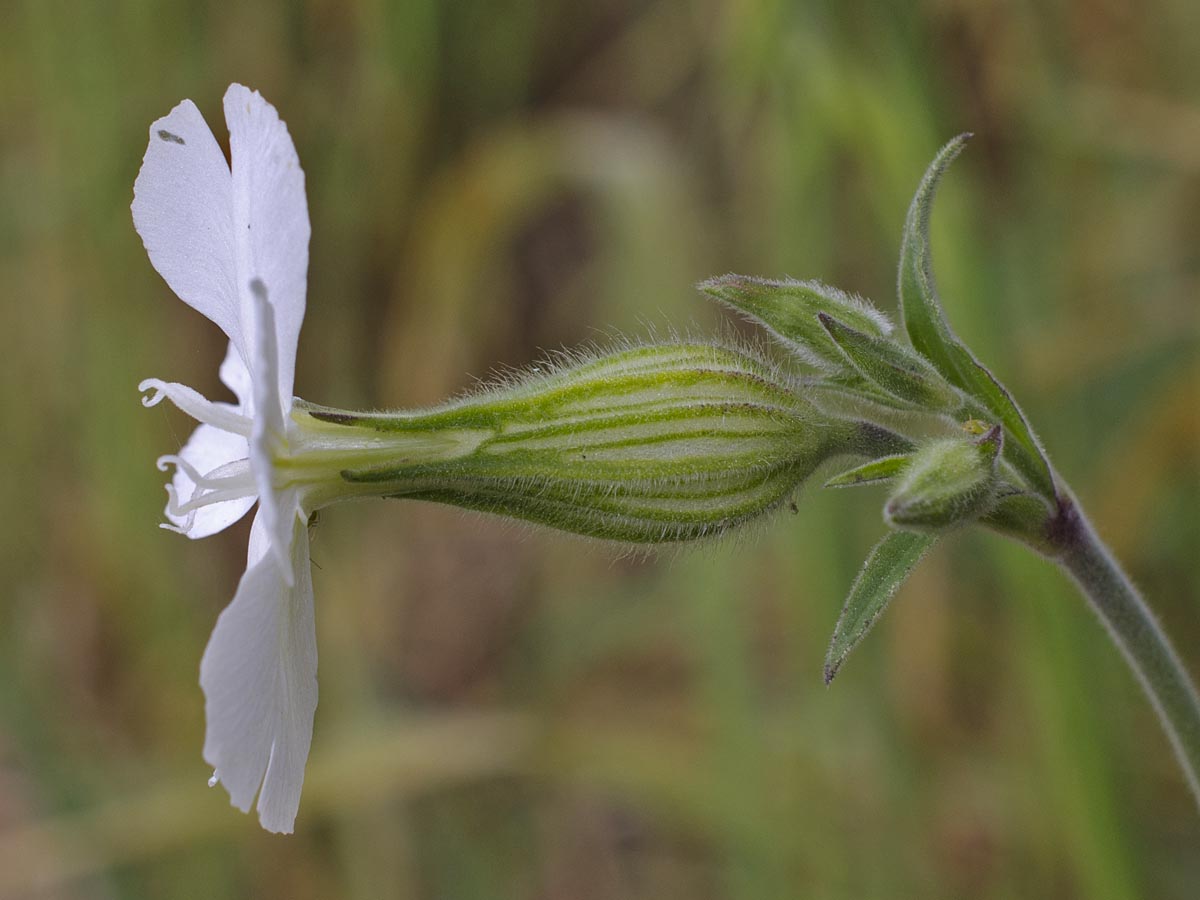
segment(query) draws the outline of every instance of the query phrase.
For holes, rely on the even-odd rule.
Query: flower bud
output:
[[[385,496],[430,500],[518,518],[595,537],[633,543],[674,542],[715,535],[779,506],[824,459],[837,454],[898,452],[901,440],[874,425],[827,418],[796,392],[792,383],[767,363],[743,351],[703,343],[637,347],[536,374],[431,411],[409,414],[363,415],[310,407],[293,415],[308,417],[303,429],[334,439],[339,428],[356,434],[365,447],[373,434],[380,449],[349,461],[340,473],[347,487]]]
[[[777,281],[731,274],[707,280],[698,286],[701,290],[767,328],[791,350],[807,362],[825,369],[846,370],[846,359],[818,320],[818,313],[829,314],[862,333],[881,338],[891,333],[892,325],[882,313],[860,298],[814,281]]]
[[[998,425],[976,440],[953,438],[937,441],[924,446],[915,454],[884,510],[886,520],[894,526],[916,530],[941,531],[967,522],[984,513],[994,501],[997,482],[997,461],[1003,444],[1002,431]]]

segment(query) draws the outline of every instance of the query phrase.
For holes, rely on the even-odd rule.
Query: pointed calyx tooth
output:
[[[892,396],[914,406],[940,412],[952,411],[962,406],[962,398],[931,364],[915,352],[896,342],[860,331],[826,313],[818,313],[818,320],[851,367],[866,379]]]
[[[832,314],[861,332],[883,338],[892,332],[892,326],[884,314],[863,299],[815,281],[773,280],[731,274],[707,280],[699,284],[700,290],[741,313],[752,321],[763,326],[801,359],[820,368],[837,371],[846,369],[846,363],[841,353],[817,320],[818,313]]]
[[[994,468],[996,462],[1003,449],[1003,429],[998,423],[985,430],[974,442],[981,456],[989,460]]]
[[[997,461],[1003,447],[1003,432],[997,424],[976,440],[956,437],[931,442],[920,449],[914,456],[885,507],[885,519],[894,526],[907,529],[941,531],[970,522],[987,511],[995,501],[998,486]]]
[[[848,487],[881,483],[893,479],[903,472],[911,464],[912,456],[905,454],[897,454],[883,457],[844,471],[830,478],[823,487]]]

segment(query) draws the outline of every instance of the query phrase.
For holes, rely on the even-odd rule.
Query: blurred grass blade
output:
[[[960,408],[963,402],[961,397],[924,358],[897,343],[862,332],[823,312],[817,315],[820,323],[852,367],[866,379],[896,398],[922,408],[950,412]]]
[[[1056,493],[1053,476],[1043,450],[1021,411],[1005,387],[980,363],[952,331],[944,316],[938,297],[933,273],[929,236],[931,209],[938,184],[949,165],[959,154],[971,136],[963,133],[943,147],[926,172],[911,203],[906,222],[901,254],[899,277],[899,298],[905,328],[915,349],[929,360],[946,379],[972,396],[1001,423],[1011,439],[1006,444],[1006,456],[1018,471],[1047,499],[1055,499]]]
[[[902,472],[911,460],[911,455],[895,455],[877,459],[843,472],[831,478],[823,486],[829,488],[848,487],[878,483],[889,480]]]
[[[830,684],[847,656],[869,631],[892,597],[937,539],[934,535],[893,530],[872,551],[855,581],[837,623],[825,661],[824,678],[826,684]]]

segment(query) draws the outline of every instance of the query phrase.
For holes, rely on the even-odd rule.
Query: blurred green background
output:
[[[821,685],[822,652],[857,566],[882,531],[879,492],[805,493],[798,512],[725,544],[648,559],[617,558],[606,547],[424,504],[377,502],[327,510],[314,534],[321,698],[297,834],[271,837],[205,785],[199,655],[244,566],[246,524],[198,544],[156,528],[165,498],[154,457],[177,449],[192,425],[173,410],[141,408],[135,384],[155,375],[219,395],[220,332],[177,300],[149,265],[128,213],[150,122],[190,96],[225,143],[220,96],[233,79],[260,89],[288,122],[306,172],[312,222],[309,309],[298,358],[297,393],[327,405],[388,408],[430,403],[549,349],[675,325],[710,331],[722,320],[692,285],[722,271],[820,278],[894,308],[894,268],[907,200],[936,148],[962,129],[979,134],[941,192],[933,233],[942,290],[954,326],[1015,390],[1065,475],[1156,608],[1193,672],[1200,672],[1200,14],[1193,0],[1156,2],[670,0],[233,3],[6,2],[0,8],[0,317],[3,404],[0,641],[0,896],[86,898],[896,898],[1190,898],[1200,884],[1200,818],[1147,703],[1094,619],[1055,569],[989,534],[956,536],[925,562],[831,690]]]

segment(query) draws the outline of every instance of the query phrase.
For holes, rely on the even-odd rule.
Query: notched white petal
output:
[[[278,359],[274,307],[267,295],[267,288],[259,278],[251,279],[249,290],[253,301],[255,341],[253,363],[253,385],[256,414],[250,439],[250,460],[258,483],[260,502],[260,517],[270,538],[270,546],[283,572],[288,573],[288,545],[298,511],[295,497],[282,494],[274,485],[274,460],[286,452],[285,409],[290,409],[291,399],[279,396],[277,375]]]
[[[132,211],[135,227],[156,270],[181,299],[216,323],[234,342],[243,343],[236,264],[231,171],[214,136],[194,104],[187,99],[150,126],[148,146],[135,184]]]
[[[297,345],[305,309],[310,229],[304,175],[288,129],[272,105],[258,93],[236,83],[229,88],[224,99],[224,110],[230,134],[235,235],[244,327],[252,331],[248,280],[257,276],[269,286],[275,309],[278,347],[277,390],[280,396],[291,402]],[[248,334],[247,345],[253,343],[253,336]]]
[[[202,660],[200,679],[206,698],[207,729],[203,754],[236,807],[247,812],[257,793],[260,823],[269,831],[291,832],[297,812],[310,745],[317,697],[315,629],[307,531],[298,521],[290,540],[293,583],[289,588],[270,553],[249,566],[230,605],[222,612]],[[265,540],[258,518],[252,529],[251,552]]]

